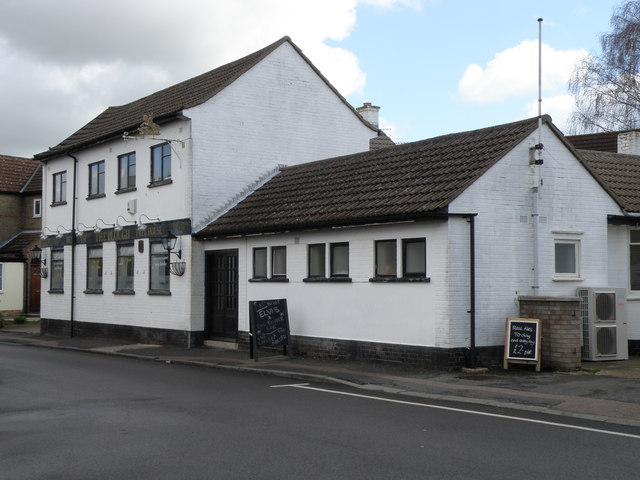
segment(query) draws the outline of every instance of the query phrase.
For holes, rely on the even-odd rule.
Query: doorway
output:
[[[29,299],[28,312],[35,313],[40,311],[41,278],[40,273],[40,265],[29,265],[30,275],[30,280]]]
[[[205,338],[210,339],[220,339],[237,341],[238,327],[238,249],[225,250],[206,252],[205,297]]]

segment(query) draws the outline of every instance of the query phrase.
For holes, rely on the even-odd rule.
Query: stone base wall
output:
[[[525,318],[536,318],[541,320],[541,359],[543,368],[565,371],[571,371],[578,370],[581,366],[581,334],[580,301],[579,297],[519,297],[520,307],[520,317]]]
[[[187,347],[202,346],[204,342],[204,332],[194,332],[121,325],[74,321],[73,326],[73,337],[80,337],[109,338],[119,340],[134,341],[140,343],[151,343],[168,344]],[[71,336],[71,323],[67,320],[61,320],[41,318],[40,325],[41,334],[56,336]]]

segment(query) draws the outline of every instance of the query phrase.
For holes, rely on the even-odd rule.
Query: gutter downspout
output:
[[[475,310],[476,287],[475,282],[475,216],[478,214],[468,214],[469,232],[469,250],[470,248],[469,259],[470,264],[469,271],[469,280],[470,284],[469,291],[470,338],[470,356],[468,364],[468,368],[476,369],[476,344],[475,325],[476,321]]]
[[[75,337],[74,325],[75,287],[75,258],[76,236],[75,220],[76,214],[77,188],[77,165],[78,161],[76,157],[70,154],[67,154],[74,160],[73,177],[72,215],[71,234],[71,293],[70,316],[70,338]]]

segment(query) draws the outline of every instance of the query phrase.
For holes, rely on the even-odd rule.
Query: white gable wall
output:
[[[199,227],[225,204],[259,178],[273,170],[280,164],[292,165],[340,155],[369,150],[369,139],[376,136],[376,132],[365,126],[301,57],[290,44],[284,43],[266,58],[205,104],[186,110],[185,114],[193,120],[193,153],[194,157],[193,202],[193,226]]]
[[[495,165],[450,205],[450,212],[477,212],[476,223],[476,344],[480,346],[504,344],[504,318],[518,316],[519,308],[517,297],[521,295],[533,295],[533,235],[530,187],[532,177],[529,162],[529,146],[538,143],[537,133],[520,144]],[[539,295],[552,296],[575,296],[576,287],[606,284],[608,280],[607,241],[607,214],[617,214],[621,212],[615,203],[549,128],[544,125],[542,140],[544,165],[540,167],[543,185],[539,199]],[[460,244],[468,241],[468,227],[450,222],[451,313],[452,346],[467,346],[469,339],[468,316],[463,315],[463,310],[468,303],[467,284],[463,270],[459,275],[453,276]],[[554,239],[579,240],[581,255],[581,279],[568,281],[554,280]]]

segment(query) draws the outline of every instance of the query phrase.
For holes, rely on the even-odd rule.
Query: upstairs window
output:
[[[629,260],[630,290],[635,291],[640,291],[640,230],[630,230]]]
[[[166,181],[171,178],[171,148],[169,143],[151,147],[151,184]]]
[[[53,174],[53,205],[58,204],[62,204],[66,203],[67,172],[66,171]]]
[[[313,244],[308,246],[308,277],[313,278],[321,277],[325,277],[325,244]]]
[[[42,214],[41,203],[41,199],[34,199],[33,202],[33,218],[40,218]]]
[[[4,289],[4,268],[4,264],[2,263],[0,263],[0,291],[1,293]]]
[[[118,156],[118,190],[134,189],[136,185],[136,155],[135,152],[124,155]]]
[[[89,165],[89,185],[88,196],[90,197],[103,196],[105,193],[105,161],[101,161]]]

